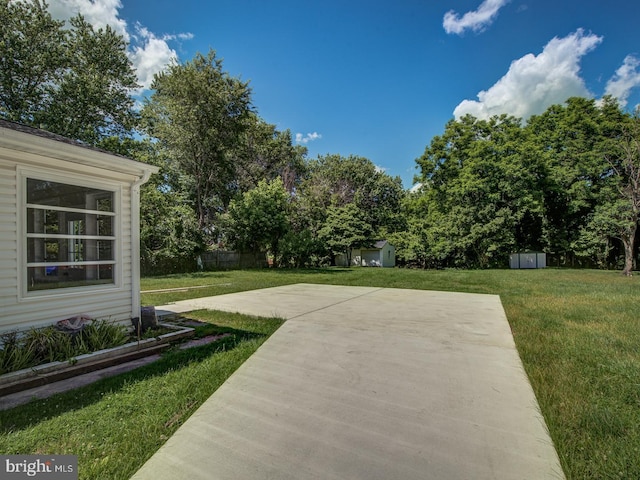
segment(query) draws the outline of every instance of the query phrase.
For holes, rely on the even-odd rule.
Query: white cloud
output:
[[[322,135],[316,132],[312,132],[314,133],[306,133],[308,134],[304,135],[301,133],[296,133],[295,138],[296,143],[308,144],[311,140],[312,141],[323,138],[322,137]]]
[[[461,17],[457,13],[452,10],[446,13],[443,20],[443,26],[446,32],[450,34],[456,34],[461,35],[465,30],[470,29],[476,32],[481,31],[487,26],[491,24],[502,7],[507,4],[511,0],[484,0],[477,10],[468,12]]]
[[[138,80],[143,89],[149,89],[153,80],[154,75],[162,71],[173,61],[177,59],[176,51],[170,48],[165,37],[160,38],[138,23],[135,28],[137,33],[136,38],[140,39],[139,44],[132,47],[129,56],[137,72]]]
[[[617,98],[621,106],[626,106],[631,90],[636,87],[640,86],[640,59],[632,55],[628,55],[624,60],[623,64],[617,70],[612,78],[606,83],[605,94],[610,95]]]
[[[176,51],[170,47],[168,42],[188,40],[194,38],[192,33],[181,33],[169,35],[156,35],[145,27],[137,23],[132,33],[126,21],[119,17],[119,11],[122,7],[122,0],[50,0],[49,10],[54,18],[66,21],[79,13],[83,15],[87,21],[97,28],[103,28],[108,24],[129,43],[129,50],[128,54],[137,73],[138,83],[142,86],[142,90],[150,88],[154,74],[161,72],[177,57]]]
[[[118,17],[118,11],[122,6],[121,0],[52,0],[49,3],[49,10],[53,17],[60,20],[67,20],[75,16],[79,13],[83,15],[88,22],[97,28],[103,28],[109,25],[128,42],[130,39],[126,21]]]
[[[582,57],[591,51],[602,41],[602,37],[592,34],[585,34],[581,28],[574,33],[564,38],[556,38],[550,40],[539,55],[529,54],[512,62],[508,72],[489,89],[478,94],[478,101],[464,100],[454,109],[454,117],[459,118],[467,114],[484,119],[504,113],[524,118],[541,113],[551,105],[562,103],[572,96],[591,96],[580,74],[580,62]]]

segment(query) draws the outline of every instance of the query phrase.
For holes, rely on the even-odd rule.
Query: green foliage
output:
[[[269,181],[279,177],[283,182],[285,189],[291,193],[299,184],[306,168],[304,157],[307,151],[306,147],[293,145],[291,134],[290,130],[278,131],[275,126],[267,123],[253,112],[248,118],[247,129],[240,135],[238,144],[229,154],[235,164],[236,182],[239,192],[245,192],[256,187],[261,180]]]
[[[494,267],[507,265],[508,255],[515,251],[531,250],[542,251],[568,259],[584,258],[596,261],[602,266],[615,265],[622,254],[625,258],[625,272],[630,272],[638,248],[634,245],[640,208],[640,183],[638,174],[640,127],[631,128],[634,124],[612,98],[606,98],[600,103],[590,99],[570,98],[565,105],[554,105],[541,115],[532,117],[524,127],[518,119],[502,115],[483,121],[469,116],[448,123],[442,136],[435,136],[418,161],[423,186],[405,207],[404,229],[391,237],[396,242],[398,257],[402,262],[424,266]]]
[[[183,64],[174,63],[166,71],[156,75],[152,85],[154,92],[146,102],[143,111],[147,133],[158,140],[166,155],[179,169],[183,176],[181,190],[189,194],[196,213],[199,229],[208,228],[215,214],[226,207],[235,194],[236,166],[231,153],[239,145],[240,139],[249,127],[251,108],[251,91],[248,84],[230,76],[222,68],[222,62],[212,50],[206,55],[197,54],[194,59]]]
[[[274,257],[278,256],[280,242],[289,230],[289,195],[284,187],[283,181],[279,177],[269,182],[263,180],[258,183],[257,187],[244,193],[241,198],[231,201],[227,212],[221,216],[221,224],[227,244],[233,248],[243,251],[256,252],[270,252]]]
[[[327,210],[327,219],[325,223],[318,233],[319,237],[334,254],[345,254],[347,261],[347,265],[351,265],[351,250],[360,247],[372,242],[372,233],[371,225],[366,221],[364,213],[357,207],[355,203],[348,203],[342,206],[330,206]]]
[[[308,162],[308,173],[302,182],[298,191],[300,198],[299,208],[305,211],[305,216],[312,231],[317,231],[326,221],[329,206],[341,207],[351,203],[355,204],[373,231],[373,235],[382,238],[389,232],[396,230],[400,220],[398,216],[401,201],[404,195],[401,180],[397,177],[393,178],[381,171],[367,158],[354,156],[344,157],[338,155],[327,155]]]
[[[67,36],[63,28],[65,22],[55,21],[48,12],[44,1],[37,0],[21,2],[2,0],[0,4],[0,76],[0,115],[5,119],[31,125],[37,114],[46,108],[65,67],[67,54],[65,46]]]
[[[489,267],[505,264],[509,254],[518,245],[525,248],[538,248],[537,239],[530,234],[541,229],[541,198],[537,174],[541,167],[528,149],[527,139],[518,119],[501,115],[486,121],[467,116],[459,121],[450,121],[442,137],[435,137],[418,162],[422,170],[424,203],[428,205],[426,214],[427,222],[423,237],[431,238],[433,243],[429,245],[431,261],[442,259],[445,265]]]
[[[3,0],[0,4],[0,111],[0,117],[37,127],[94,145],[104,138],[112,135],[121,136],[129,135],[136,125],[137,120],[133,110],[132,89],[137,88],[135,73],[127,55],[125,41],[109,27],[96,30],[79,15],[66,24],[52,19],[45,2],[40,0],[14,1]]]

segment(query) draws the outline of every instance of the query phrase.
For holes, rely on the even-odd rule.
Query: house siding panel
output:
[[[130,276],[138,271],[131,266],[132,244],[132,213],[131,192],[132,184],[159,170],[155,167],[86,147],[48,133],[0,120],[0,331],[19,330],[50,324],[77,314],[87,314],[93,317],[128,322],[133,313],[137,292],[132,292],[132,285],[137,285],[137,281]],[[26,248],[26,241],[21,222],[25,220],[26,208],[18,194],[23,191],[23,183],[29,176],[66,183],[86,184],[113,190],[117,195],[116,258],[116,273],[113,286],[81,287],[25,292],[21,283],[24,278],[25,260],[21,256]]]
[[[0,232],[2,232],[2,238],[0,242],[0,307],[4,310],[6,306],[16,303],[18,294],[16,279],[17,273],[17,226],[16,203],[16,172],[14,164],[0,161]]]
[[[19,330],[47,325],[78,314],[87,314],[94,318],[102,318],[117,321],[128,322],[131,316],[131,281],[128,277],[131,273],[131,231],[129,226],[131,219],[131,202],[128,194],[130,190],[128,184],[122,182],[119,218],[119,228],[122,234],[120,244],[122,261],[117,264],[121,272],[119,284],[110,289],[85,291],[66,289],[55,291],[46,291],[47,295],[20,297],[18,285],[18,242],[17,171],[18,163],[0,159],[0,231],[2,235],[0,242],[0,305],[3,309],[0,313],[0,332],[10,330]]]

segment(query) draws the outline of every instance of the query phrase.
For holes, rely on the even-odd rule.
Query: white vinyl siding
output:
[[[26,204],[25,185],[19,186],[19,182],[26,182],[26,178],[34,176],[42,177],[45,172],[48,178],[70,182],[96,184],[95,178],[67,173],[63,176],[45,169],[30,170],[0,159],[0,292],[0,332],[10,330],[23,330],[27,328],[48,325],[79,314],[87,314],[94,318],[127,321],[131,318],[133,311],[130,280],[131,266],[131,242],[130,238],[131,204],[129,196],[130,188],[128,183],[105,182],[115,192],[117,205],[115,231],[116,237],[114,251],[116,265],[114,282],[112,284],[29,292],[27,288],[26,263]]]
[[[17,281],[17,222],[16,199],[16,180],[15,165],[0,161],[0,233],[0,278],[0,312],[5,309],[8,305],[16,303],[18,294]]]
[[[0,332],[50,325],[60,320],[80,314],[86,314],[94,318],[126,322],[133,316],[139,316],[139,282],[137,265],[132,269],[132,257],[138,263],[137,248],[132,248],[132,241],[137,242],[139,238],[138,231],[132,232],[132,224],[138,226],[138,213],[132,211],[132,188],[147,180],[150,174],[157,172],[158,168],[115,155],[82,146],[27,127],[0,120]],[[27,201],[27,177],[66,184],[85,186],[113,192],[113,234],[107,235],[69,233],[71,226],[65,223],[66,232],[58,232],[58,239],[69,240],[52,247],[50,252],[55,253],[64,247],[70,254],[74,240],[103,240],[111,242],[102,252],[114,258],[107,260],[114,265],[113,281],[104,284],[29,291],[27,273],[29,236],[32,242],[31,263],[64,262],[69,259],[38,258],[42,253],[34,244],[34,239],[40,240],[45,227],[28,227],[28,218],[35,219],[35,210],[44,211],[35,200],[30,206]],[[72,207],[82,211],[101,209],[81,205]],[[65,219],[60,218],[58,222],[74,221],[71,214]],[[93,218],[94,212],[85,217],[85,222]],[[82,262],[102,262],[99,258]],[[86,249],[93,249],[94,245],[89,243]],[[137,199],[133,204],[137,210]]]

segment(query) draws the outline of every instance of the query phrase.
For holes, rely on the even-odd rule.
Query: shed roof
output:
[[[372,246],[364,248],[361,249],[363,250],[379,250],[383,248],[388,244],[388,240],[381,240],[374,242]]]

